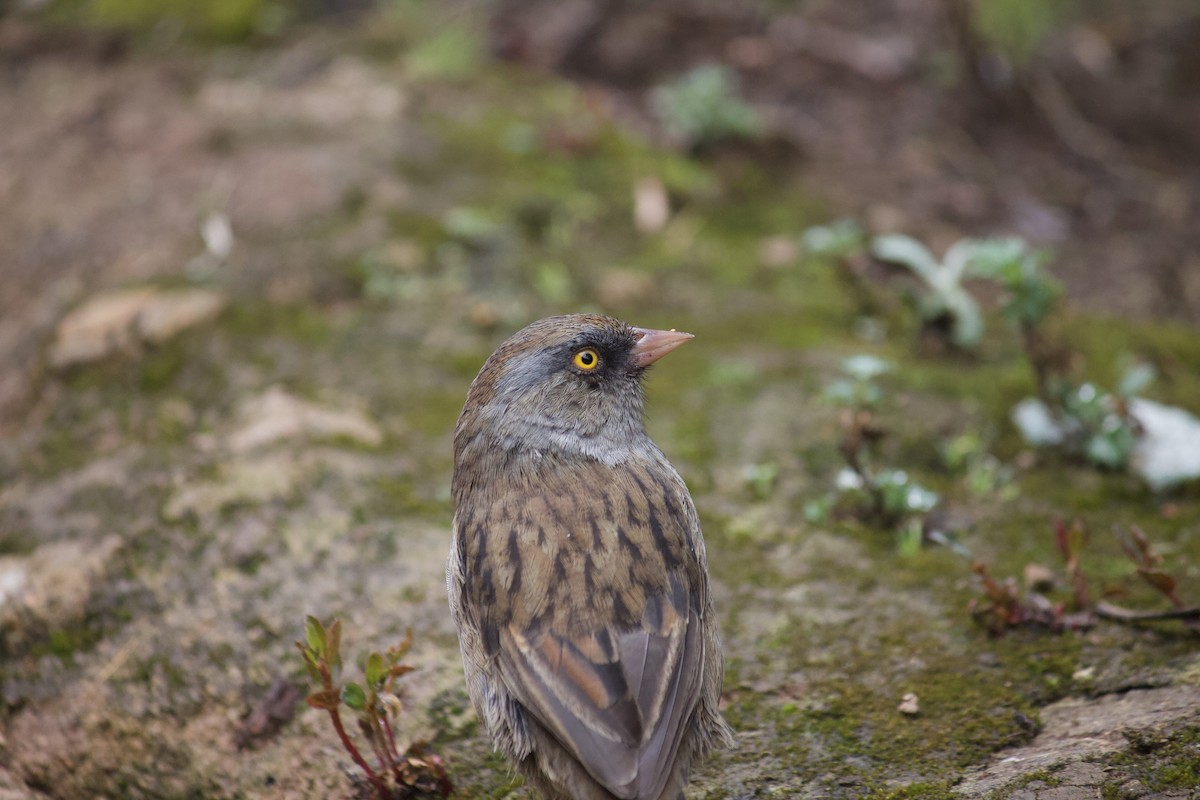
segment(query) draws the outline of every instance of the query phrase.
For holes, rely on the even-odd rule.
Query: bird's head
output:
[[[637,328],[610,317],[598,315],[567,315],[538,320],[510,337],[487,360],[472,385],[456,429],[456,456],[473,444],[502,451],[527,451],[537,454],[580,455],[611,463],[623,461],[632,449],[647,443],[643,425],[643,377],[648,366],[693,337],[686,333]]]

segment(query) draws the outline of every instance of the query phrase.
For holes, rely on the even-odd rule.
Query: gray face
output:
[[[624,324],[606,317],[570,317],[536,323],[516,334],[495,352],[476,379],[459,425],[460,436],[474,422],[482,423],[491,431],[489,446],[505,451],[524,450],[539,453],[576,454],[613,464],[626,460],[632,451],[646,445],[642,419],[643,403],[642,376],[645,369],[636,365],[631,352],[638,339],[634,331]]]
[[[558,450],[586,455],[611,464],[624,460],[631,445],[639,443],[644,434],[642,420],[643,398],[640,369],[634,367],[628,353],[634,342],[631,336],[627,342],[604,331],[585,331],[569,340],[526,352],[509,361],[497,382],[495,399],[485,409],[509,439],[506,446],[519,441],[531,450]]]

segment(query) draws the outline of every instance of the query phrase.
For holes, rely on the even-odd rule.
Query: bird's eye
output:
[[[592,348],[585,348],[576,352],[572,359],[572,364],[577,368],[584,371],[592,371],[600,364],[600,358],[598,352]]]

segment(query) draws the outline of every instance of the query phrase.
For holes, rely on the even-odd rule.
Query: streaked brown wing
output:
[[[685,617],[676,615],[659,627],[649,621],[641,629],[620,631],[605,630],[580,639],[568,639],[545,631],[523,632],[511,624],[502,636],[500,667],[509,690],[580,762],[597,781],[619,798],[657,798],[671,773],[683,731],[683,719],[694,708],[699,689],[703,649],[699,618],[692,614]],[[665,603],[664,598],[654,597],[647,606]]]
[[[625,467],[602,474],[594,463],[589,474],[572,476],[560,466],[551,482],[540,482],[536,493],[518,485],[496,499],[485,530],[464,519],[465,554],[483,641],[511,695],[570,751],[596,781],[620,798],[657,797],[672,773],[686,720],[697,704],[705,655],[702,629],[703,575],[693,544],[694,510],[678,477]]]

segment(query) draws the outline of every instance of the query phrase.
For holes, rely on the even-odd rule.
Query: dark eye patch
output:
[[[570,363],[574,354],[585,348],[593,348],[600,354],[601,364],[597,373],[623,369],[628,361],[629,353],[634,343],[631,337],[618,331],[601,330],[585,332],[575,337],[560,349],[561,363]]]

